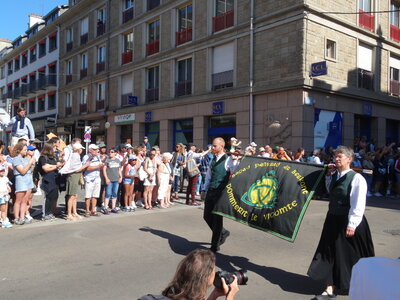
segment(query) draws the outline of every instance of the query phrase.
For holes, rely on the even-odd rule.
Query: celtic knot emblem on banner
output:
[[[241,201],[249,205],[259,209],[266,208],[272,208],[275,206],[277,197],[277,191],[279,186],[275,171],[270,171],[264,175],[261,179],[257,180],[241,198]]]

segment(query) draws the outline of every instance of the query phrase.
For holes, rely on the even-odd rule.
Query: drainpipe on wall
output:
[[[249,57],[250,62],[249,71],[249,143],[251,143],[254,139],[254,98],[253,93],[254,77],[253,72],[254,74],[254,0],[251,0],[250,17],[250,34]]]
[[[105,122],[109,121],[108,120],[107,112],[109,108],[110,90],[110,47],[111,31],[110,33],[111,25],[110,21],[111,5],[111,0],[108,0],[107,9],[106,23],[107,37],[107,45],[106,49],[107,53],[107,70],[106,87],[106,91],[107,97],[105,97],[105,101],[104,106],[105,109],[104,114]],[[108,144],[108,133],[107,135],[108,128],[105,128],[105,134],[104,139],[105,139],[104,143]]]

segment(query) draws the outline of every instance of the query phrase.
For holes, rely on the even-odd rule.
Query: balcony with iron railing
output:
[[[394,25],[390,25],[390,36],[391,40],[393,40],[397,42],[400,42],[400,29],[399,27]]]
[[[369,71],[362,69],[358,69],[358,87],[370,90],[373,90],[373,86],[374,74],[370,71]]]
[[[155,102],[159,100],[159,87],[155,88],[146,89],[146,103],[150,103]]]
[[[72,107],[65,107],[65,116],[69,116],[72,115]]]
[[[226,71],[218,73],[212,74],[212,86],[213,90],[216,90],[226,88],[233,87],[233,70],[228,70],[230,71]]]
[[[153,41],[152,41],[146,44],[146,55],[149,56],[151,55],[159,52],[160,40],[158,39]]]
[[[192,41],[192,27],[188,27],[188,28],[182,30],[178,32],[176,32],[176,45],[180,45],[190,41]]]
[[[87,43],[88,41],[88,33],[86,33],[80,36],[80,44],[83,45]]]
[[[226,12],[213,17],[213,31],[214,33],[233,26],[234,24],[234,10],[233,10]]]
[[[29,88],[29,87],[28,83],[22,83],[21,90],[21,95],[23,96],[27,95]]]
[[[96,72],[97,74],[104,71],[105,69],[105,61],[101,61],[103,62],[98,62],[96,65]]]
[[[176,97],[187,95],[190,95],[192,92],[192,81],[190,80],[185,80],[187,81],[183,81],[177,82],[175,84],[175,93]]]
[[[67,43],[66,44],[66,51],[68,52],[72,50],[73,48],[73,42],[72,41]]]
[[[82,79],[86,77],[88,72],[88,70],[86,67],[85,69],[81,69],[80,72],[80,79]]]
[[[99,99],[101,100],[96,100],[96,111],[103,110],[105,109],[105,100],[103,99]]]
[[[368,12],[366,12],[361,9],[359,9],[359,25],[373,32],[374,30],[375,24],[375,20],[374,15]]]
[[[44,76],[39,76],[38,80],[37,81],[37,89],[40,90],[46,89],[47,85],[47,82],[45,74]]]
[[[122,22],[125,23],[133,19],[134,13],[134,8],[132,7],[129,8],[123,11],[122,16]]]
[[[13,98],[13,90],[8,90],[10,91],[7,91],[6,95],[8,99],[9,98]]]
[[[133,58],[133,51],[131,50],[126,50],[128,51],[123,52],[121,56],[121,63],[124,64],[131,62],[132,62]]]
[[[400,96],[400,81],[396,80],[390,80],[390,94],[391,94],[395,96]]]
[[[104,34],[106,30],[106,26],[105,22],[102,21],[98,21],[97,26],[97,37],[98,37]]]
[[[86,113],[88,112],[87,107],[87,103],[83,103],[83,104],[81,103],[79,107],[79,112],[82,113]]]

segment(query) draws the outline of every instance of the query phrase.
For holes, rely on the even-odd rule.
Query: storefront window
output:
[[[184,119],[180,120],[175,120],[173,130],[174,130],[173,135],[173,144],[176,145],[177,143],[181,143],[185,145],[190,144],[188,143],[193,143],[193,119]]]
[[[120,126],[120,143],[128,143],[132,144],[132,135],[133,137],[132,125],[130,124],[128,125],[124,125]]]
[[[155,146],[153,145],[158,145],[159,147],[159,141],[160,123],[158,122],[153,122],[151,123],[146,123],[145,126],[145,136],[147,136],[151,147]]]
[[[234,115],[222,115],[220,116],[214,116],[209,118],[208,127],[208,143],[212,143],[212,140],[217,137],[222,137],[225,141],[227,146],[230,139],[231,137],[235,137],[236,135],[236,116]]]

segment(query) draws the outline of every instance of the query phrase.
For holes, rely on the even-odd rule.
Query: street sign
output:
[[[91,140],[91,134],[87,133],[84,134],[84,139],[87,140]]]
[[[84,134],[91,134],[92,128],[91,126],[85,126],[84,130]]]
[[[327,65],[326,61],[322,61],[320,62],[319,62],[311,64],[310,75],[312,77],[320,76],[322,75],[326,75],[327,73]]]
[[[87,143],[91,143],[91,139],[84,139],[84,142]]]

